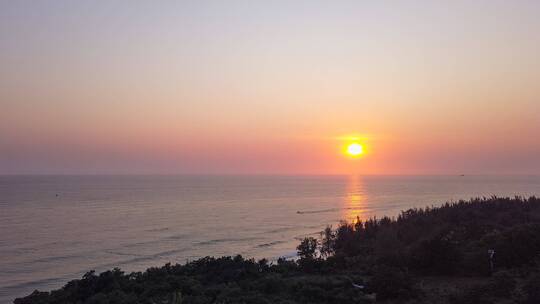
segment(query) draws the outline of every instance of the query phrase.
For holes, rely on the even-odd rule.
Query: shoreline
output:
[[[202,290],[194,292],[186,286],[176,291],[153,296],[164,299],[183,299],[189,303],[197,298],[205,303],[206,286],[212,288],[215,276],[241,289],[246,283],[257,291],[256,297],[260,299],[294,299],[299,303],[313,302],[318,303],[316,298],[294,292],[286,287],[296,281],[310,288],[315,288],[321,279],[327,288],[318,290],[325,297],[352,297],[365,303],[385,301],[396,297],[428,303],[436,298],[443,298],[443,303],[453,303],[454,299],[467,300],[480,294],[481,298],[517,297],[514,290],[523,290],[526,297],[536,297],[527,287],[540,277],[540,265],[536,265],[535,259],[540,257],[535,250],[540,247],[540,200],[535,197],[525,198],[506,198],[492,197],[444,204],[440,206],[405,210],[396,220],[386,217],[376,220],[372,219],[359,223],[344,223],[334,231],[328,229],[321,240],[306,237],[297,248],[299,258],[295,260],[278,259],[277,264],[268,264],[267,260],[247,260],[239,256],[215,258],[208,257],[181,264],[150,268],[142,273],[125,274],[119,270],[108,271],[98,275],[91,273],[85,275],[83,280],[101,280],[111,276],[122,281],[133,276],[133,284],[142,284],[140,289],[153,280],[169,287],[168,282],[178,275],[200,280]],[[58,293],[40,292],[14,303],[33,303],[39,299],[53,304]],[[487,237],[496,252],[495,269],[490,270],[482,239]],[[275,277],[277,285],[284,284],[278,295],[266,293],[263,282]],[[250,294],[244,291],[231,298],[227,289],[219,289],[219,295],[225,299],[243,299]],[[459,287],[464,277],[472,277],[478,285],[470,288]],[[132,293],[130,283],[122,289],[126,297],[141,297],[145,294]],[[493,286],[507,282],[514,282],[503,295]],[[447,293],[437,291],[440,285],[452,286]],[[480,259],[471,265],[467,260],[476,256],[477,251]],[[60,291],[78,296],[76,288]],[[152,272],[163,273],[154,279],[147,276]],[[427,227],[439,223],[433,227],[438,233],[433,234]],[[513,235],[513,243],[507,243],[507,235]],[[397,240],[389,231],[399,232]],[[440,252],[438,245],[446,249]],[[318,247],[310,247],[311,242]]]

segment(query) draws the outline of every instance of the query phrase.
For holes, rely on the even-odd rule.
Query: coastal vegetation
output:
[[[36,291],[25,297],[14,300],[15,304],[48,304],[59,303],[88,304],[121,303],[168,303],[172,304],[205,303],[417,303],[540,303],[540,199],[534,197],[524,198],[520,197],[510,198],[490,197],[447,203],[441,206],[406,210],[396,217],[371,218],[365,221],[343,222],[336,228],[328,227],[317,237],[306,237],[298,246],[298,259],[280,259],[276,261],[246,259],[241,256],[216,258],[206,257],[189,263],[150,268],[143,272],[125,273],[118,268],[98,274],[90,271],[80,279],[71,281],[61,289],[48,292]]]

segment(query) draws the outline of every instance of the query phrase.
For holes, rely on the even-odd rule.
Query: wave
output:
[[[61,255],[47,257],[37,258],[28,262],[34,264],[41,263],[47,263],[69,259],[71,259],[80,257],[79,253],[75,253],[77,254]],[[16,263],[17,264],[24,264],[29,263],[25,261],[22,262]]]
[[[124,245],[121,247],[124,248],[143,247],[149,245],[158,244],[162,242],[179,240],[184,238],[188,235],[184,234],[177,234],[173,235],[167,236],[152,240],[139,242],[132,243]]]
[[[88,269],[82,269],[79,271],[70,273],[63,275],[45,279],[41,279],[1,286],[0,295],[3,297],[10,294],[16,294],[22,291],[27,294],[32,289],[41,288],[55,288],[62,285],[73,279],[80,279],[81,275],[88,271]],[[95,265],[90,268],[101,271],[115,267],[125,266],[130,264],[152,260],[171,256],[182,252],[188,250],[188,248],[181,248],[183,249],[178,249],[159,252],[154,254],[136,256],[136,257],[98,265]],[[48,261],[56,259],[68,258],[71,256],[58,256],[56,257],[40,259],[42,261]],[[114,252],[107,252],[115,254],[122,255],[122,253]]]
[[[154,228],[145,230],[145,232],[160,232],[165,231],[171,229],[168,227],[165,227],[161,228]]]
[[[24,282],[7,285],[2,286],[1,291],[6,292],[6,294],[2,294],[2,297],[6,295],[8,291],[13,294],[22,290],[36,289],[36,287],[42,288],[45,286],[59,286],[72,279],[76,275],[70,274],[71,275],[59,276],[45,279],[41,279]],[[11,291],[16,291],[12,293]]]
[[[363,208],[355,207],[345,207],[343,208],[332,208],[326,209],[312,210],[308,210],[300,211],[300,210],[295,213],[299,214],[307,214],[322,213],[335,212],[343,210],[354,210],[361,209]]]
[[[226,242],[237,242],[246,241],[257,240],[261,238],[253,237],[247,237],[245,238],[227,238],[217,239],[205,241],[203,241],[196,244],[201,245],[211,245]]]
[[[98,269],[109,269],[113,267],[117,267],[129,265],[135,263],[147,261],[156,259],[161,258],[169,257],[176,254],[189,250],[189,248],[183,248],[179,249],[175,249],[166,251],[158,252],[154,254],[140,255],[130,259],[126,259],[109,263],[99,265],[94,268]]]
[[[290,231],[288,230],[298,229],[298,227],[280,227],[282,228],[277,228],[270,230],[259,233],[260,234],[276,233]]]
[[[112,255],[125,256],[133,256],[137,257],[144,256],[139,254],[133,253],[129,253],[123,252],[112,250],[105,250],[104,252]]]
[[[263,248],[272,247],[272,246],[284,243],[286,243],[287,242],[282,240],[280,241],[275,241],[267,243],[260,244],[254,247],[259,248]]]
[[[298,255],[296,251],[291,251],[287,252],[282,254],[282,255],[271,257],[268,259],[272,262],[276,262],[278,259],[282,258],[287,259],[295,259],[299,256]]]

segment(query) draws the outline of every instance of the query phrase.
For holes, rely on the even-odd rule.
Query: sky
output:
[[[0,174],[540,174],[540,1],[142,1],[0,1]],[[355,159],[343,155],[343,146],[356,137],[367,153]]]

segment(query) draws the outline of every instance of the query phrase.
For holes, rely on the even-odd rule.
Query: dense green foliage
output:
[[[245,259],[240,256],[216,258],[207,257],[182,265],[166,265],[160,268],[151,268],[143,272],[127,274],[117,269],[99,274],[87,273],[82,279],[72,281],[59,290],[48,292],[35,292],[27,297],[15,300],[15,304],[40,303],[46,304],[59,303],[87,304],[94,303],[338,303],[406,302],[417,303],[494,303],[511,299],[515,303],[540,303],[540,200],[536,198],[502,198],[492,197],[445,204],[440,207],[406,210],[396,218],[370,219],[364,222],[342,223],[334,230],[329,227],[322,232],[320,239],[306,238],[298,245],[298,260],[280,259],[274,263]],[[496,251],[491,260],[487,250]]]

